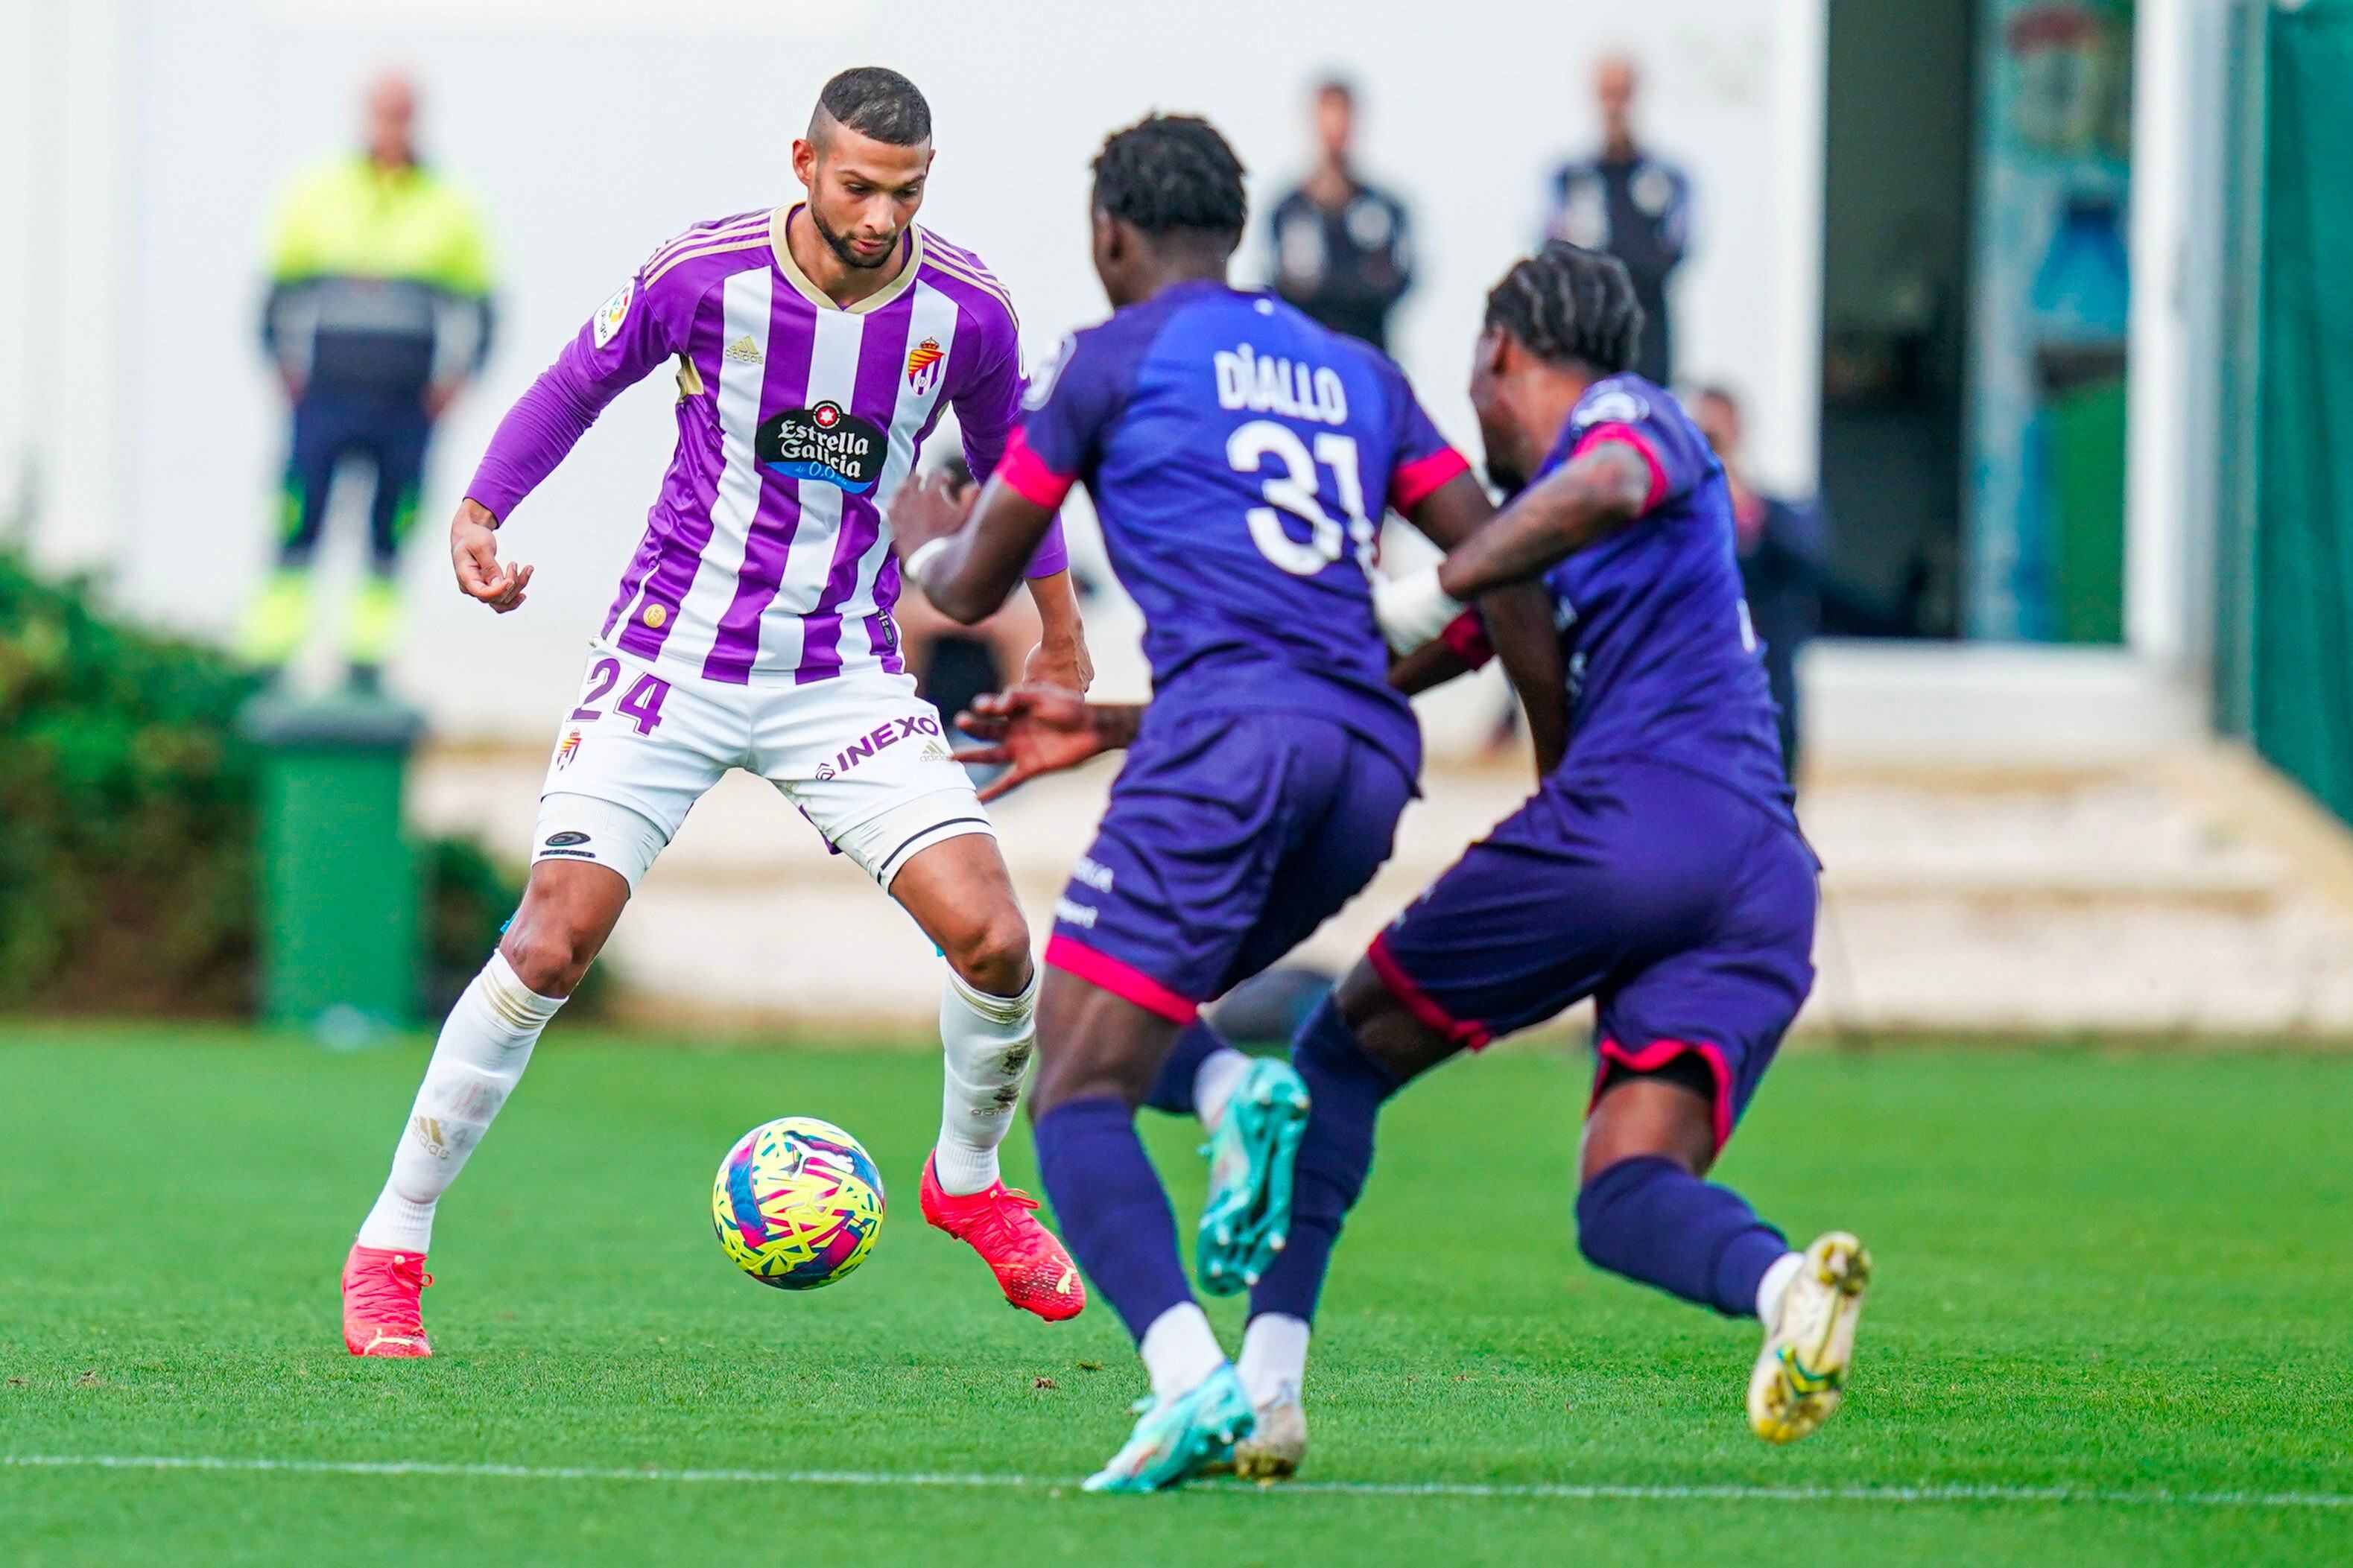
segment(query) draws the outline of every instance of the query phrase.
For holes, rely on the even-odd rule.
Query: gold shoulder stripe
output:
[[[646,275],[645,283],[649,288],[670,270],[686,261],[711,255],[765,247],[769,239],[764,229],[762,232],[675,253],[658,267],[650,268]]]
[[[983,290],[1002,305],[1018,324],[1018,314],[1008,292],[1003,286],[992,279],[977,276],[958,265],[947,262],[938,255],[927,253],[925,261],[950,278]]]
[[[650,268],[660,264],[672,253],[687,247],[737,237],[765,226],[769,215],[763,213],[756,216],[730,220],[711,226],[695,228],[663,243],[648,258],[647,266]]]
[[[990,271],[975,257],[954,247],[944,247],[927,233],[926,256],[973,280],[1001,290],[1003,287]]]

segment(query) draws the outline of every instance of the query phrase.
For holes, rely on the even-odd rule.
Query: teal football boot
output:
[[[1255,1418],[1249,1398],[1232,1364],[1226,1362],[1192,1391],[1168,1399],[1150,1398],[1138,1405],[1141,1415],[1127,1443],[1101,1470],[1082,1483],[1087,1492],[1150,1492],[1176,1486],[1214,1466],[1230,1466],[1234,1443],[1252,1432]]]
[[[1298,1073],[1284,1060],[1264,1057],[1252,1062],[1232,1092],[1222,1117],[1201,1151],[1210,1160],[1208,1194],[1197,1233],[1197,1267],[1202,1290],[1214,1296],[1231,1296],[1255,1284],[1284,1245],[1290,1226],[1295,1160],[1310,1111],[1309,1095]]]

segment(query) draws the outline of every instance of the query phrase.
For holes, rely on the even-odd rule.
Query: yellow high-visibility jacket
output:
[[[339,157],[309,169],[290,184],[276,212],[269,246],[270,290],[264,314],[263,342],[285,370],[313,390],[401,398],[422,395],[428,384],[479,371],[491,342],[491,272],[487,237],[471,200],[434,172],[417,165],[386,169],[362,154]]]

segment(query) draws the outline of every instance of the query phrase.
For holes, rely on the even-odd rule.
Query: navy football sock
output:
[[[1302,1027],[1290,1055],[1311,1096],[1311,1110],[1296,1159],[1292,1219],[1286,1246],[1250,1292],[1250,1315],[1279,1313],[1312,1321],[1331,1255],[1346,1213],[1358,1198],[1371,1163],[1377,1119],[1382,1104],[1400,1087],[1399,1080],[1367,1055],[1328,997]]]
[[[1760,1220],[1744,1199],[1727,1188],[1707,1184],[1663,1155],[1630,1157],[1606,1167],[1583,1186],[1577,1202],[1579,1250],[1595,1265],[1731,1316],[1755,1317],[1757,1289],[1768,1268],[1788,1250],[1783,1235]]]
[[[1066,1245],[1092,1281],[1138,1340],[1164,1310],[1193,1300],[1177,1249],[1174,1217],[1164,1190],[1136,1133],[1132,1110],[1120,1099],[1101,1095],[1065,1102],[1037,1119],[1035,1139],[1040,1171]]]
[[[1197,1019],[1181,1032],[1144,1102],[1154,1109],[1173,1115],[1191,1115],[1196,1111],[1195,1087],[1198,1069],[1208,1058],[1227,1044],[1208,1024]]]

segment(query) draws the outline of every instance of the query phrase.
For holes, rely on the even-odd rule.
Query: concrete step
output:
[[[2229,750],[2183,748],[2162,756],[2042,771],[1893,764],[1820,770],[1807,784],[1800,816],[1826,866],[1817,989],[1799,1028],[1815,1037],[1885,1033],[2284,1034],[2353,1038],[2353,837],[2274,774]],[[609,953],[640,1014],[677,1026],[725,1023],[763,1029],[926,1031],[936,1007],[939,961],[913,924],[761,781],[735,773],[700,805],[640,889]],[[1467,844],[1519,805],[1529,784],[1524,766],[1506,763],[1434,771],[1401,825],[1397,852],[1371,889],[1301,949],[1300,959],[1337,972]],[[1018,892],[1041,933],[1071,861],[1090,841],[1116,765],[1109,760],[1015,793],[995,813]],[[526,853],[543,758],[536,753],[450,751],[427,758],[412,797],[420,822],[480,833],[498,852]]]

